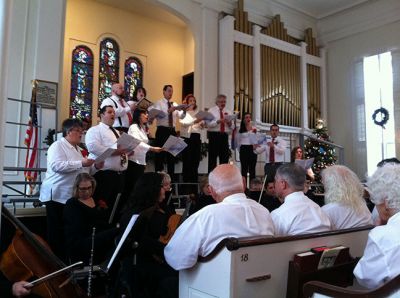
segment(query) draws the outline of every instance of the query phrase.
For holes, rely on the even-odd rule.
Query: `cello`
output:
[[[47,275],[66,266],[57,256],[53,254],[46,242],[38,236],[29,231],[21,221],[12,215],[8,209],[3,206],[1,211],[4,218],[8,219],[12,225],[16,228],[16,232],[10,244],[1,257],[0,262],[0,269],[7,278],[9,280],[13,282],[23,280],[27,281],[35,277],[39,278]],[[62,298],[79,297],[88,297],[85,293],[71,278],[71,272],[59,275],[32,288],[31,293],[43,297],[58,297]]]

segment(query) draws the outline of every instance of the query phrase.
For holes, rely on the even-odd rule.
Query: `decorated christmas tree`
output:
[[[310,138],[306,139],[304,143],[304,152],[305,158],[314,158],[314,162],[312,168],[315,175],[315,182],[320,182],[321,180],[320,174],[322,170],[328,166],[335,164],[337,159],[335,153],[334,147],[324,143],[317,141],[320,140],[332,142],[329,136],[327,127],[324,124],[324,120],[318,120],[316,126],[316,127],[313,131],[314,136],[319,140],[317,140]]]

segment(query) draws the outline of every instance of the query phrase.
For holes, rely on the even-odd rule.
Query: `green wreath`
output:
[[[372,116],[372,118],[375,124],[380,126],[384,128],[385,128],[384,125],[388,122],[389,118],[389,114],[388,110],[382,107],[376,110],[375,110]],[[379,113],[382,114],[381,119],[379,122],[376,118]]]

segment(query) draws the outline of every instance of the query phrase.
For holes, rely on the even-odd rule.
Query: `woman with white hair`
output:
[[[363,197],[363,187],[357,175],[347,167],[339,165],[334,165],[327,168],[322,171],[322,181],[324,185],[325,193],[325,204],[321,209],[327,214],[331,221],[332,229],[342,229],[358,227],[372,224],[371,214],[366,205],[366,203]]]
[[[400,274],[400,182],[400,165],[389,164],[377,169],[375,173],[369,178],[367,183],[372,202],[376,205],[380,217],[382,222],[387,222],[387,225],[378,226],[371,230],[368,237],[368,241],[363,256],[358,263],[354,271],[354,273],[360,285],[370,288],[376,288]]]

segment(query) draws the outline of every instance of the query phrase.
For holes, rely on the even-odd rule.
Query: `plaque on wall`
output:
[[[55,82],[46,81],[40,80],[36,80],[36,101],[38,104],[42,104],[47,106],[49,107],[53,107],[55,108],[57,104],[57,92],[58,84]]]

